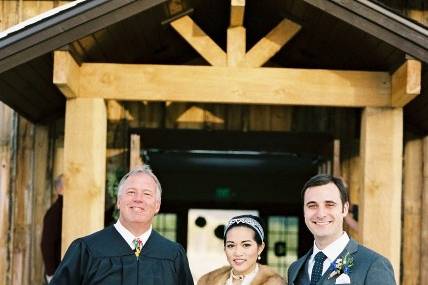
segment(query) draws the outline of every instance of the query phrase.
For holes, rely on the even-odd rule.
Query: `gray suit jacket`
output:
[[[348,252],[352,254],[353,258],[353,265],[351,268],[350,276],[351,284],[364,285],[362,284],[371,285],[395,285],[396,283],[394,278],[394,274],[392,266],[386,258],[375,252],[359,244],[355,241],[351,239],[343,251],[339,256],[342,257]],[[302,284],[301,278],[298,278],[300,272],[307,276],[308,272],[301,272],[301,270],[305,271],[307,261],[310,257],[312,253],[312,248],[308,253],[290,265],[288,272],[288,285],[310,285],[308,284]],[[328,285],[336,284],[335,283],[337,275],[329,279],[328,278],[333,270],[329,268],[317,284]]]

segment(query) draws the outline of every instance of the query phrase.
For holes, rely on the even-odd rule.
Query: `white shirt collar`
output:
[[[324,261],[322,274],[324,274],[327,270],[332,262],[335,261],[345,248],[350,240],[349,236],[345,231],[340,237],[329,245],[324,249],[322,251],[327,257],[328,258]],[[314,258],[316,254],[320,251],[321,251],[316,245],[315,240],[314,242],[313,251],[311,256],[309,260],[308,269],[309,276],[311,276],[312,269],[314,265]]]
[[[142,245],[144,246],[150,236],[150,235],[152,231],[152,226],[145,232],[141,235],[137,237],[136,237],[127,229],[121,224],[119,220],[117,220],[117,221],[114,225],[114,226],[119,233],[125,240],[131,248],[133,250],[135,249],[135,245],[133,243],[134,239],[138,238],[142,241]]]
[[[346,232],[344,232],[340,237],[325,248],[322,251],[327,257],[329,260],[334,261],[345,248],[348,243],[350,239]],[[311,258],[315,258],[314,257],[319,251],[321,251],[316,245],[316,244],[314,240],[313,252]]]

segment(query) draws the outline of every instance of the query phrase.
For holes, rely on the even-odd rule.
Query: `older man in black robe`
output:
[[[118,199],[117,206],[120,212],[119,220],[113,225],[91,235],[76,240],[71,244],[53,278],[51,284],[71,285],[78,284],[132,284],[157,285],[161,284],[176,285],[194,285],[185,252],[182,246],[177,243],[168,240],[152,229],[152,221],[155,214],[159,211],[161,199],[161,187],[159,181],[148,166],[144,165],[133,170],[124,176],[118,186]]]

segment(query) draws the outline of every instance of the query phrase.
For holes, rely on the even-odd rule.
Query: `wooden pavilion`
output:
[[[405,6],[402,1],[276,0],[153,0],[7,1],[0,1],[0,100],[6,104],[0,107],[0,284],[28,284],[41,281],[42,272],[39,248],[42,217],[52,198],[50,183],[54,175],[64,171],[65,184],[62,245],[64,251],[72,239],[103,228],[109,177],[139,159],[141,149],[186,150],[201,149],[220,151],[238,150],[277,153],[287,158],[288,164],[281,164],[281,181],[290,189],[273,188],[260,204],[244,202],[259,208],[289,209],[293,213],[301,210],[296,194],[302,181],[315,171],[327,171],[344,177],[350,188],[352,201],[358,206],[359,231],[353,236],[365,245],[379,251],[390,259],[401,284],[428,284],[428,278],[428,223],[428,119],[427,115],[428,93],[428,8],[423,0]],[[187,209],[197,203],[208,206],[211,198],[188,185],[188,190],[164,195],[167,209]],[[188,170],[184,176],[178,159],[176,165],[169,163],[160,179],[172,187],[195,172]],[[233,200],[216,206],[236,207],[238,203]],[[198,186],[203,185],[204,177],[191,180]],[[248,190],[249,196],[257,196],[257,190]]]

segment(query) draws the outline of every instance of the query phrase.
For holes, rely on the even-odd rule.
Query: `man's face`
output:
[[[158,198],[156,184],[152,177],[144,173],[140,173],[129,177],[123,185],[121,195],[118,197],[117,206],[120,211],[120,215],[119,219],[122,224],[123,225],[128,228],[133,228],[136,226],[146,227],[151,225],[153,217],[159,210],[160,206],[160,202]]]
[[[308,228],[314,236],[317,246],[322,249],[329,245],[342,235],[343,231],[343,219],[348,214],[349,204],[347,201],[343,206],[340,196],[339,190],[333,182],[325,185],[311,187],[306,190],[304,196],[304,212],[305,222]]]

